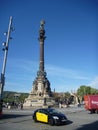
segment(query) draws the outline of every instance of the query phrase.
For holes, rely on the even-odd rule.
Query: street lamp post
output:
[[[8,28],[8,31],[9,32],[5,33],[7,37],[6,42],[3,43],[4,49],[3,47],[4,53],[4,58],[2,70],[1,76],[0,87],[0,114],[2,114],[2,110],[3,98],[3,90],[5,83],[5,72],[7,59],[9,44],[9,40],[11,39],[10,34],[12,30],[13,32],[12,21],[12,17],[11,15]]]

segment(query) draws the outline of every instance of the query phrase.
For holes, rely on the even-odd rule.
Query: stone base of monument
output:
[[[47,105],[43,105],[43,108],[49,108],[49,106]]]
[[[25,101],[23,105],[23,107],[27,108],[32,107],[42,107],[47,108],[55,105],[55,102],[53,98],[51,97],[46,97],[46,105],[45,103],[44,105],[44,100],[45,98],[43,97],[37,96],[33,96],[35,97],[29,98],[29,97],[25,99]]]

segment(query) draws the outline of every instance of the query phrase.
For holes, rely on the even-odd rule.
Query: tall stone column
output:
[[[45,21],[41,21],[40,24],[39,36],[38,40],[39,38],[40,46],[40,61],[39,70],[42,72],[44,72],[44,41],[46,37],[45,36],[45,32],[44,27]]]

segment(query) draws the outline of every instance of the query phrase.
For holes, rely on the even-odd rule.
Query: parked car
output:
[[[51,125],[56,125],[65,124],[67,120],[67,117],[63,114],[59,112],[55,109],[51,108],[43,108],[35,110],[32,116],[33,120],[36,122],[42,122],[47,123]]]

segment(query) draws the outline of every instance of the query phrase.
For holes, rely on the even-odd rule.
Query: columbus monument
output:
[[[39,65],[39,69],[37,73],[37,76],[33,82],[31,93],[29,94],[28,98],[26,98],[24,103],[24,107],[35,107],[50,106],[54,104],[54,100],[53,99],[51,90],[50,85],[50,83],[46,76],[47,76],[47,73],[45,72],[44,61],[44,43],[46,36],[45,37],[45,32],[44,28],[45,22],[43,19],[40,23],[39,35],[38,39],[40,44],[40,58]]]

